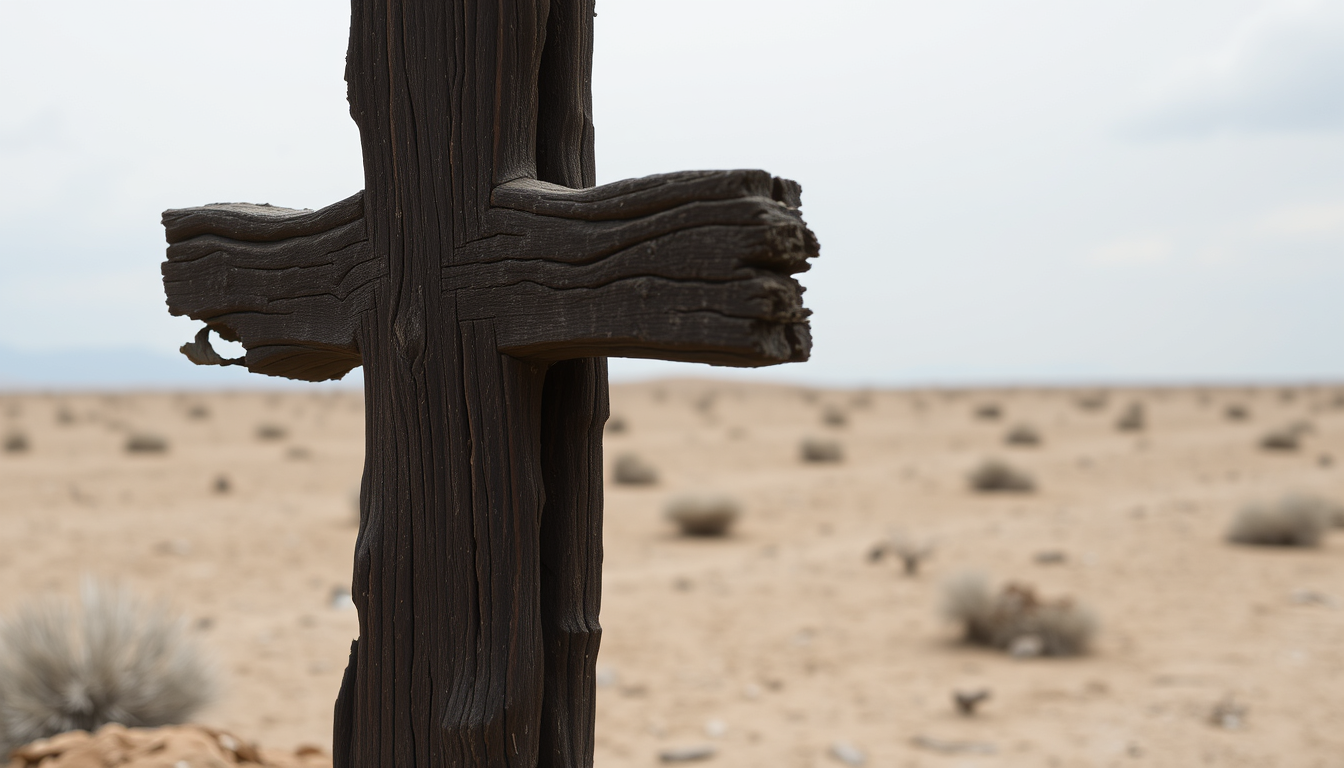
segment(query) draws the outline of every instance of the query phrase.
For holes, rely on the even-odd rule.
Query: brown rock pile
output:
[[[318,747],[304,746],[292,752],[260,749],[228,733],[198,725],[167,726],[158,728],[128,728],[114,723],[103,726],[95,732],[71,731],[18,748],[11,754],[8,768],[180,768],[222,768],[239,765],[278,768],[331,768],[331,756]]]

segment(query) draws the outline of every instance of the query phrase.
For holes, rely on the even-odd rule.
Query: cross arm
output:
[[[577,191],[528,179],[497,187],[492,198],[497,235],[473,244],[469,257],[443,267],[444,290],[455,292],[460,318],[493,318],[500,350],[516,356],[544,360],[592,356],[650,357],[742,367],[806,360],[810,350],[809,311],[802,306],[803,287],[791,276],[806,269],[818,250],[816,239],[800,218],[798,185],[760,171],[718,171],[659,175]]]
[[[169,245],[162,271],[170,312],[204,322],[224,339],[241,342],[246,350],[244,364],[253,372],[311,381],[339,378],[362,362],[355,327],[359,313],[370,305],[372,282],[382,274],[383,265],[373,257],[365,226],[362,192],[318,211],[288,209],[266,205],[222,204],[166,211],[162,216]]]

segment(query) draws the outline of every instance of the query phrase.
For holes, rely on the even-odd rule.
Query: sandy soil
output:
[[[832,747],[840,741],[865,754],[869,766],[1344,766],[1344,531],[1313,551],[1228,546],[1222,534],[1238,505],[1296,490],[1344,496],[1337,457],[1344,457],[1344,411],[1326,390],[1112,390],[1104,409],[1081,409],[1076,390],[833,392],[694,380],[616,386],[611,409],[628,427],[607,437],[608,459],[631,450],[660,470],[661,482],[649,487],[608,486],[597,765],[654,766],[662,749],[710,744],[718,751],[709,764],[740,766],[842,766]],[[28,452],[0,454],[0,615],[42,591],[75,594],[83,574],[111,577],[181,607],[220,669],[225,693],[199,720],[277,749],[328,743],[332,705],[357,621],[336,592],[348,584],[355,527],[351,501],[362,463],[362,406],[358,393],[269,393],[0,396],[0,431],[22,430],[32,442]],[[967,569],[1036,585],[1047,597],[1068,594],[1094,609],[1102,624],[1093,653],[1076,659],[1021,659],[960,644],[958,628],[939,617],[941,584]],[[734,535],[724,540],[682,539],[662,518],[662,506],[674,494],[710,489],[736,496],[746,510]],[[977,495],[966,490],[966,472],[991,455],[1005,458],[1035,476],[1040,490],[1030,495]],[[866,554],[893,529],[936,540],[937,551],[915,579]],[[1275,453],[1257,448],[1260,434],[1300,418],[1316,427],[1300,451]],[[841,440],[847,460],[833,466],[801,463],[798,443],[809,434]],[[993,696],[972,719],[955,713],[951,692],[988,687]],[[1209,722],[1215,704],[1229,697],[1246,709],[1243,728],[1228,731]],[[141,430],[163,436],[170,446],[163,455],[127,454],[127,435]],[[1136,399],[1147,405],[1148,429],[1126,434],[1113,427],[1121,409]],[[1034,425],[1045,439],[1039,448],[1008,447],[1003,433],[1019,422]],[[975,407],[992,401],[1005,411],[998,421],[976,418]],[[1251,409],[1248,421],[1228,421],[1223,408],[1234,401]],[[1034,555],[1047,549],[1065,552],[1064,563],[1039,564]],[[822,423],[828,405],[845,411],[845,427]],[[262,425],[280,425],[285,438],[259,440]],[[945,753],[959,744],[994,751]]]

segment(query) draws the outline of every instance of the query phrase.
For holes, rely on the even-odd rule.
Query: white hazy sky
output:
[[[680,169],[758,167],[802,182],[805,216],[821,240],[822,256],[803,279],[814,315],[814,360],[754,376],[853,384],[1341,378],[1344,368],[1344,2],[1268,0],[829,0],[599,0],[594,74],[599,182]],[[318,208],[362,187],[358,134],[346,111],[343,77],[349,6],[336,2],[0,1],[0,348],[28,352],[103,348],[170,352],[194,333],[193,323],[166,315],[160,281],[161,209],[228,200]],[[613,360],[613,375],[705,374],[703,367]]]

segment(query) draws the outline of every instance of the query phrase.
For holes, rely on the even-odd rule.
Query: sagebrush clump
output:
[[[656,469],[634,453],[625,453],[617,457],[613,467],[613,473],[615,481],[620,484],[631,485],[650,485],[658,482],[658,473]]]
[[[187,633],[185,620],[160,605],[147,604],[124,589],[88,580],[84,586],[77,610],[64,601],[52,598],[27,604],[13,617],[0,623],[0,754],[37,739],[76,729],[92,731],[111,721],[132,727],[148,727],[184,722],[214,698],[214,675]]]
[[[1272,451],[1295,451],[1300,448],[1302,439],[1312,431],[1312,426],[1309,422],[1297,421],[1271,431],[1262,436],[1259,444],[1262,449]]]
[[[1030,585],[1009,582],[996,594],[992,593],[984,576],[972,573],[963,573],[945,584],[943,609],[946,617],[963,625],[966,642],[1014,651],[1014,655],[1070,656],[1082,654],[1088,650],[1097,628],[1094,613],[1067,597],[1048,600],[1040,599]],[[1023,648],[1032,648],[1031,654],[1020,652]]]
[[[135,433],[128,436],[125,446],[125,450],[130,453],[165,453],[168,449],[168,443],[163,437],[150,433]]]
[[[1042,441],[1041,435],[1034,427],[1024,424],[1013,426],[1006,434],[1005,437],[1005,443],[1012,446],[1028,447],[1032,447],[1040,445]]]
[[[1146,414],[1144,406],[1141,402],[1132,402],[1121,414],[1116,423],[1116,428],[1121,431],[1143,431],[1146,427]]]
[[[6,434],[3,443],[3,450],[8,453],[22,453],[27,452],[30,448],[30,443],[26,433],[19,431],[13,431]]]
[[[834,405],[827,405],[822,412],[822,421],[826,426],[835,427],[843,427],[847,425],[848,421],[848,417],[845,411],[839,407]]]
[[[1001,418],[1003,414],[1003,409],[996,403],[985,403],[976,407],[974,411],[975,417],[982,420],[997,420]]]
[[[271,423],[259,425],[256,429],[256,438],[263,441],[276,441],[285,439],[288,435],[288,431],[284,426]]]
[[[840,443],[835,440],[814,438],[806,438],[801,442],[800,453],[803,461],[811,463],[835,463],[843,460],[843,449]]]
[[[887,539],[874,546],[870,551],[869,558],[871,562],[878,562],[885,556],[890,555],[901,561],[904,572],[907,576],[916,576],[923,561],[931,556],[935,550],[935,543],[930,540],[918,540],[903,533],[896,532],[891,534]]]
[[[717,537],[726,535],[741,515],[741,505],[730,496],[717,495],[685,494],[670,500],[665,509],[666,518],[677,525],[683,535],[703,537]]]
[[[1291,494],[1271,503],[1255,502],[1242,507],[1235,516],[1227,532],[1227,539],[1232,543],[1266,546],[1301,547],[1314,547],[1320,544],[1328,528],[1344,522],[1344,512],[1338,504],[1318,497],[1299,494]]]
[[[977,467],[968,475],[968,482],[972,490],[983,492],[1031,493],[1036,487],[1034,479],[1026,473],[1000,460],[990,458]]]

